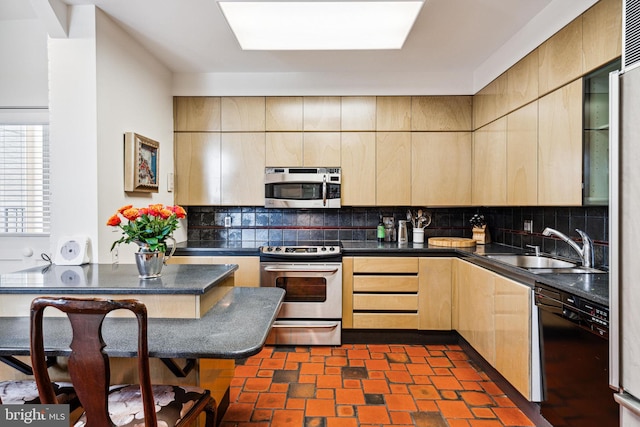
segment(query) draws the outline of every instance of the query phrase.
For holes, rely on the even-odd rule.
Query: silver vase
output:
[[[164,261],[165,253],[160,251],[141,251],[135,253],[136,264],[139,272],[139,278],[146,279],[160,277]]]

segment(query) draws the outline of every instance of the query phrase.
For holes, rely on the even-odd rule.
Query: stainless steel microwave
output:
[[[341,168],[265,168],[265,208],[341,208]]]

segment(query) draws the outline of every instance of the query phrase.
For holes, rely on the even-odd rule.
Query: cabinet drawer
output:
[[[418,311],[418,296],[409,294],[353,294],[353,310],[373,310],[396,311]]]
[[[354,292],[397,292],[401,293],[406,292],[418,292],[418,276],[353,276],[353,288]]]
[[[395,257],[391,258],[387,257],[355,257],[353,268],[354,273],[399,273],[418,274],[419,257]]]
[[[357,329],[418,329],[418,313],[353,313],[353,327]]]

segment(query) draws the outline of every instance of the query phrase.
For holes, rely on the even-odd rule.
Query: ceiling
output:
[[[455,71],[458,75],[467,74],[477,88],[486,84],[548,37],[592,5],[597,0],[426,0],[418,17],[402,49],[381,51],[242,51],[227,24],[215,0],[52,0],[72,5],[96,5],[149,50],[174,73],[422,73],[435,75]],[[0,19],[28,19],[37,17],[29,2],[22,0],[0,0]],[[37,7],[46,1],[30,0]]]

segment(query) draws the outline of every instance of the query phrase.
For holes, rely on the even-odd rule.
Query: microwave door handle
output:
[[[323,206],[326,206],[327,202],[327,188],[326,175],[324,175],[323,178],[322,190],[323,196]]]

